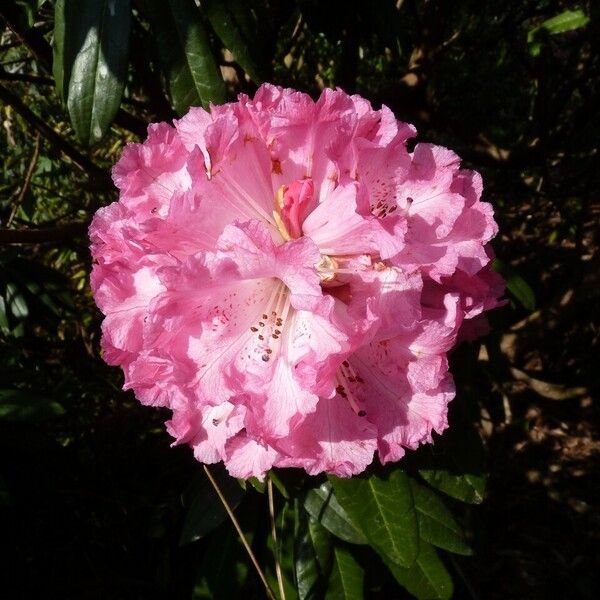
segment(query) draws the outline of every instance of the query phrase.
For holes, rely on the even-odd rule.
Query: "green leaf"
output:
[[[202,22],[201,14],[193,0],[147,0],[146,6],[154,30],[165,74],[168,82],[171,99],[176,112],[181,115],[188,111],[190,106],[202,104],[205,108],[211,103],[219,104],[225,101],[225,85],[211,49],[208,33]]]
[[[252,477],[247,480],[247,482],[251,484],[254,489],[261,494],[265,492],[266,486],[266,485],[265,481],[261,481],[257,478],[256,477]]]
[[[581,28],[589,22],[590,18],[580,9],[576,10],[568,10],[543,22],[538,26],[528,32],[528,42],[534,41],[536,33],[541,29],[545,29],[549,33],[553,35],[563,33]]]
[[[485,470],[485,456],[483,444],[479,434],[472,424],[458,419],[432,448],[422,450],[431,453],[427,459],[422,455],[423,466],[418,473],[433,487],[462,502],[477,504],[483,502],[487,476]]]
[[[74,130],[79,140],[87,146],[99,141],[107,133],[120,105],[127,75],[131,9],[130,0],[65,0],[56,4],[55,17],[54,64],[53,69],[59,92],[66,96],[66,103]]]
[[[329,476],[340,504],[346,511],[355,525],[361,530],[371,545],[378,553],[403,566],[410,566],[418,555],[419,541],[417,518],[413,500],[409,477],[399,469],[394,469],[385,477],[374,474],[346,479]]]
[[[334,550],[334,556],[335,560],[329,580],[327,590],[325,596],[325,600],[362,600],[364,596],[364,571],[348,550],[337,546]]]
[[[303,510],[298,510],[296,514],[298,521],[295,532],[294,555],[295,579],[299,600],[316,600],[322,598],[326,579],[331,569],[332,552],[330,535],[325,528]]]
[[[196,477],[184,494],[183,501],[188,508],[179,542],[182,545],[198,540],[221,524],[227,517],[226,511],[211,483],[203,472]],[[245,492],[239,485],[236,479],[228,474],[222,464],[217,464],[209,467],[212,474],[225,498],[232,509],[236,508],[244,497]]]
[[[54,15],[53,48],[53,64],[52,66],[56,93],[66,105],[66,96],[65,92],[68,87],[68,79],[70,76],[70,68],[65,63],[64,50],[65,52],[65,0],[56,0],[55,4]],[[65,86],[65,77],[67,81]]]
[[[554,35],[578,29],[585,26],[589,22],[590,18],[580,9],[576,10],[568,10],[543,22],[529,31],[527,36],[527,40],[529,47],[529,51],[532,56],[537,56],[540,54],[542,45],[541,40],[543,33]]]
[[[421,542],[418,556],[411,567],[405,568],[386,560],[386,565],[399,583],[419,600],[449,600],[453,594],[453,582],[443,563],[439,558],[434,548],[425,542]]]
[[[59,403],[27,391],[15,389],[0,389],[0,419],[15,422],[21,422],[38,421],[64,414],[65,410]]]
[[[533,311],[536,304],[535,295],[532,289],[524,279],[509,265],[498,259],[494,259],[492,266],[493,270],[503,276],[506,281],[507,288],[520,303],[528,310]]]
[[[457,554],[470,555],[472,551],[466,542],[461,527],[455,520],[451,512],[445,505],[442,499],[432,489],[421,485],[411,478],[410,483],[416,508],[420,538],[436,546]]]
[[[275,567],[276,561],[281,569],[285,597],[291,599],[296,596],[294,553],[294,533],[298,518],[297,514],[299,510],[298,502],[296,498],[293,502],[285,501],[281,503],[275,501],[277,538],[277,543],[275,544],[272,535],[267,536],[267,547],[272,555],[272,559],[265,562],[264,569],[266,578],[273,590],[278,589],[278,582]]]
[[[340,539],[355,544],[366,544],[368,539],[355,527],[347,513],[338,502],[332,486],[329,482],[324,482],[320,487],[312,489],[307,493],[304,503],[304,508],[313,518],[334,535]]]
[[[235,59],[255,83],[261,83],[263,78],[259,75],[260,69],[252,51],[252,40],[247,39],[244,34],[233,13],[229,10],[228,3],[221,0],[205,0],[202,5],[213,28],[224,44],[231,52]],[[242,7],[244,9],[249,11],[248,7]]]
[[[192,595],[192,599],[209,598],[237,598],[248,574],[248,564],[247,555],[241,544],[238,535],[232,526],[214,532],[207,544],[199,570],[200,581],[195,585]],[[251,536],[246,535],[247,539],[251,540]]]

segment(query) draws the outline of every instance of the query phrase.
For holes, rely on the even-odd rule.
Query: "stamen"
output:
[[[347,361],[344,361],[336,375],[336,379],[338,383],[336,390],[341,397],[347,400],[352,410],[360,417],[366,416],[366,411],[360,408],[357,400],[353,392],[352,392],[350,384],[362,381],[354,370]]]

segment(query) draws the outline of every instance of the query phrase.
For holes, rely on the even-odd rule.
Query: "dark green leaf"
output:
[[[56,0],[55,4],[54,15],[53,50],[53,74],[55,82],[55,91],[66,105],[66,92],[68,89],[68,81],[70,77],[70,65],[72,61],[65,65],[65,0]]]
[[[308,492],[304,502],[304,507],[311,516],[335,536],[345,541],[356,544],[366,544],[368,539],[355,527],[345,510],[341,507],[329,482],[325,482],[320,487],[312,489]]]
[[[438,443],[433,447],[432,453],[425,467],[419,470],[420,475],[433,487],[462,502],[477,504],[483,502],[487,477],[485,471],[485,455],[481,438],[471,423],[458,421],[448,430]]]
[[[419,553],[414,564],[409,568],[402,567],[387,560],[386,564],[395,578],[402,586],[419,600],[449,600],[453,594],[453,582],[443,563],[432,546],[422,541],[420,545]]]
[[[434,470],[424,469],[420,471],[421,476],[433,487],[456,499],[467,503],[478,504],[482,502],[484,497],[486,479],[484,475],[468,474],[456,474],[446,470]]]
[[[248,562],[246,553],[233,526],[229,526],[218,530],[210,537],[199,570],[199,574],[201,579],[195,587],[192,595],[192,599],[209,598],[234,598],[239,597],[240,591],[248,574]]]
[[[214,488],[203,472],[192,483],[184,495],[184,503],[188,508],[180,539],[180,545],[196,541],[217,527],[227,518],[227,514]],[[211,472],[219,487],[232,509],[237,507],[243,498],[245,493],[236,480],[228,474],[222,464],[209,466]]]
[[[225,85],[213,55],[207,31],[202,22],[201,15],[193,0],[147,0],[146,4],[157,38],[157,42],[173,105],[178,114],[184,114],[191,106],[201,104],[206,108],[211,102],[217,104],[225,102]]]
[[[334,556],[335,560],[329,580],[327,590],[325,596],[325,600],[361,600],[364,596],[364,572],[362,568],[347,549],[337,546],[334,550]]]
[[[442,499],[431,489],[422,485],[411,479],[411,487],[417,513],[420,537],[433,545],[458,554],[471,555],[472,551],[466,542],[461,527],[455,520],[451,512],[445,505]]]
[[[340,505],[345,509],[352,521],[368,539],[369,543],[378,553],[403,566],[410,566],[418,555],[419,541],[417,518],[413,500],[409,477],[402,470],[396,469],[384,477],[375,474],[345,479],[330,477]]]
[[[0,419],[22,422],[43,420],[52,417],[63,414],[65,412],[63,407],[59,403],[27,391],[15,389],[0,389]]]
[[[247,39],[244,35],[242,30],[235,17],[223,0],[204,0],[203,7],[210,21],[212,26],[223,42],[226,47],[231,51],[235,59],[255,83],[259,83],[263,80],[259,74],[260,70],[258,64],[253,54],[252,40]],[[246,10],[250,10],[246,5]]]
[[[126,81],[127,72],[131,9],[130,0],[65,0],[56,6],[54,72],[60,90],[67,95],[66,101],[72,124],[79,140],[85,145],[90,145],[100,140],[107,132],[119,108]],[[62,58],[62,71],[58,63]]]
[[[326,579],[331,568],[331,562],[332,552],[330,535],[321,525],[303,510],[297,510],[297,517],[298,521],[295,534],[294,554],[295,577],[298,596],[300,600],[316,600],[322,598]]]
[[[498,259],[494,259],[492,266],[493,270],[502,275],[506,281],[506,285],[508,289],[523,306],[528,310],[533,311],[536,305],[535,294],[527,282],[509,265]]]

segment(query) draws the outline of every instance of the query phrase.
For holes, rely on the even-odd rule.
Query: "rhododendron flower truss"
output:
[[[491,252],[487,245],[497,231],[490,205],[481,201],[482,183],[478,173],[460,169],[459,158],[446,148],[421,143],[408,153],[407,140],[415,135],[414,127],[397,121],[389,109],[374,110],[364,98],[326,89],[316,103],[305,94],[264,84],[252,100],[242,94],[237,102],[204,110],[196,107],[176,123],[151,125],[145,143],[128,145],[112,174],[120,193],[119,201],[98,211],[90,228],[94,261],[92,286],[98,306],[104,312],[103,349],[106,361],[123,367],[126,384],[143,404],[167,407],[173,412],[167,427],[177,442],[189,444],[198,460],[206,463],[223,462],[234,477],[262,476],[273,466],[303,467],[310,474],[326,472],[346,477],[363,471],[378,453],[380,462],[395,461],[447,427],[447,407],[455,392],[446,356],[460,337],[472,337],[483,325],[465,326],[499,303],[503,281],[489,269]]]

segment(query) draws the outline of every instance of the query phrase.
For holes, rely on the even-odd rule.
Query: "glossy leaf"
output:
[[[532,289],[526,281],[509,265],[498,259],[495,259],[492,264],[493,270],[503,276],[506,281],[506,287],[519,302],[528,310],[534,311],[536,303],[535,295]]]
[[[322,598],[325,587],[326,579],[331,569],[332,548],[330,536],[326,529],[303,510],[297,510],[297,517],[298,521],[295,534],[294,551],[295,581],[299,600],[316,600]]]
[[[473,554],[464,537],[463,531],[439,495],[429,488],[420,484],[412,478],[410,482],[417,514],[420,538],[436,546],[455,553],[466,555]]]
[[[188,508],[180,538],[180,546],[200,539],[219,525],[227,518],[227,514],[215,490],[205,474],[201,473],[192,483],[184,495],[184,503]],[[208,466],[221,491],[232,508],[236,508],[243,498],[245,493],[236,480],[228,474],[222,464]]]
[[[26,422],[42,420],[63,414],[65,411],[61,404],[30,392],[16,389],[0,389],[0,419],[15,422]]]
[[[131,7],[130,0],[65,0],[56,4],[55,17],[54,64],[53,68],[58,90],[66,101],[73,128],[79,140],[85,145],[90,145],[100,140],[107,132],[119,108],[127,76]]]
[[[395,469],[385,477],[374,474],[346,479],[342,479],[331,476],[330,478],[340,504],[346,511],[354,524],[362,531],[369,543],[379,554],[400,565],[409,566],[413,563],[418,553],[419,543],[417,518],[409,478],[403,470]]]
[[[364,571],[348,550],[341,547],[334,548],[334,556],[335,560],[329,580],[327,590],[325,597],[326,600],[362,600],[364,597]]]
[[[334,535],[340,539],[355,544],[366,544],[368,539],[355,527],[347,513],[338,502],[332,486],[329,482],[324,482],[320,487],[311,489],[306,496],[304,503],[304,507],[313,518]]]
[[[156,40],[166,77],[173,106],[178,114],[184,114],[192,106],[201,104],[207,108],[210,102],[218,104],[225,102],[225,85],[218,66],[213,55],[207,30],[202,22],[201,14],[193,0],[147,0],[146,6],[156,35]]]
[[[449,600],[453,594],[453,584],[452,579],[443,563],[432,546],[422,541],[420,545],[419,553],[413,565],[407,568],[395,564],[388,560],[386,564],[395,578],[402,586],[419,600]]]
[[[252,40],[245,37],[242,28],[229,8],[228,3],[221,0],[204,0],[203,7],[214,30],[219,36],[224,44],[231,52],[235,59],[255,83],[261,83],[262,78],[259,74],[260,70],[257,62],[253,54]],[[249,10],[249,6],[238,7],[238,14],[240,10]]]

